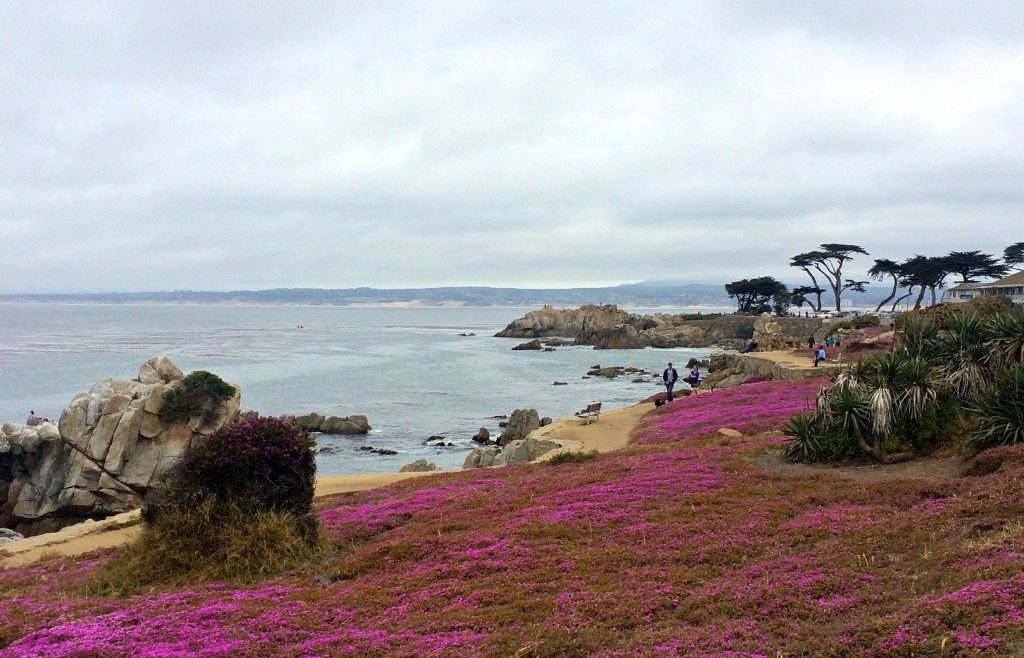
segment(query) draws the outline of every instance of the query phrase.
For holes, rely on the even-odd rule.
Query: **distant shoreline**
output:
[[[264,307],[290,307],[307,308],[312,307],[335,308],[450,308],[454,309],[477,308],[506,308],[513,309],[538,308],[551,302],[525,303],[507,303],[475,304],[458,301],[436,302],[404,301],[400,302],[332,303],[288,302],[219,301],[183,300],[179,301],[161,300],[127,300],[123,301],[105,300],[33,299],[21,300],[0,297],[0,305],[43,305],[108,306],[143,306]],[[617,303],[619,307],[633,307],[651,309],[691,309],[704,310],[710,313],[732,313],[736,308],[723,306],[696,304],[683,305],[665,304]],[[582,304],[552,304],[556,306],[576,307]]]

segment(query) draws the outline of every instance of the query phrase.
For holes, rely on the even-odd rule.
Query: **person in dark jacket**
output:
[[[678,379],[678,374],[675,368],[673,367],[670,361],[667,368],[663,371],[663,379],[667,392],[667,401],[673,401],[673,388]]]

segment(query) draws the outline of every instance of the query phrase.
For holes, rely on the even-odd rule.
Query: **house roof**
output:
[[[989,287],[994,284],[989,283],[971,282],[966,283],[962,283],[948,289],[952,291],[959,290],[971,290],[985,288]]]
[[[1024,271],[1021,271],[989,284],[990,287],[1015,286],[1019,286],[1024,285]]]

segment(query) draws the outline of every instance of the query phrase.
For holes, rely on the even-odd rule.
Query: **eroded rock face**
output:
[[[167,357],[157,357],[140,366],[138,378],[131,380],[104,379],[72,400],[65,409],[57,425],[46,423],[33,427],[7,423],[0,428],[0,525],[11,526],[26,535],[57,530],[88,518],[99,519],[133,509],[141,505],[141,497],[153,485],[161,481],[194,441],[204,439],[238,417],[241,391],[236,384],[234,397],[181,423],[165,424],[158,418],[164,396],[182,380],[182,373]]]

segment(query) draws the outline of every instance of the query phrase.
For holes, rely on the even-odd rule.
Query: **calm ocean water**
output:
[[[56,420],[70,399],[103,378],[132,379],[141,364],[153,356],[168,355],[185,373],[206,369],[242,387],[242,409],[257,409],[265,415],[317,412],[327,415],[365,414],[374,429],[368,436],[318,436],[318,447],[332,450],[318,455],[318,472],[322,475],[397,471],[402,465],[423,457],[443,468],[458,468],[474,445],[470,439],[481,426],[499,434],[497,415],[509,414],[516,408],[536,408],[542,416],[565,417],[594,401],[602,401],[606,409],[627,406],[661,390],[655,383],[632,384],[631,379],[582,378],[591,366],[635,366],[659,373],[667,360],[683,366],[691,356],[706,357],[711,349],[594,350],[587,347],[562,347],[553,352],[510,351],[520,340],[496,338],[492,335],[533,308],[390,308],[281,306],[209,306],[0,304],[0,422],[24,422],[29,412]],[[398,450],[397,456],[382,456],[359,450],[362,445]],[[433,434],[456,446],[441,448],[423,444]]]

